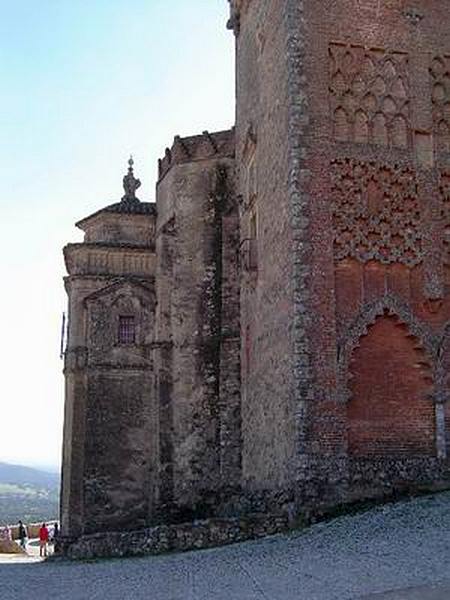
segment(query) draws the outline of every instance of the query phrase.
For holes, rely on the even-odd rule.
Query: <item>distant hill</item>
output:
[[[0,462],[0,524],[15,524],[20,519],[25,522],[32,522],[50,520],[57,518],[59,511],[59,474],[53,473],[28,467]]]

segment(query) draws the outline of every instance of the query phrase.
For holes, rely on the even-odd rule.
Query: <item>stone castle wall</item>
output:
[[[295,477],[296,436],[295,431],[295,386],[293,372],[294,321],[293,316],[293,251],[294,243],[290,221],[291,209],[289,203],[289,148],[286,142],[289,135],[288,99],[289,95],[286,58],[286,13],[279,2],[248,2],[241,6],[239,31],[236,37],[237,97],[236,149],[240,196],[241,257],[241,362],[242,384],[243,485],[252,490],[269,489],[288,486]]]
[[[261,516],[255,515],[246,519],[230,518],[200,520],[192,523],[154,526],[143,530],[126,532],[114,532],[103,534],[86,535],[78,541],[71,542],[62,540],[57,544],[56,553],[64,555],[72,559],[89,559],[130,556],[155,555],[171,552],[178,552],[215,547],[259,538],[287,531],[288,525],[286,518],[282,516]]]
[[[127,243],[115,239],[114,215],[98,213],[88,218],[85,244],[72,245],[66,253],[71,314],[66,370],[67,397],[63,489],[63,529],[72,535],[64,550],[72,556],[151,552],[207,546],[258,534],[302,515],[325,512],[334,506],[404,490],[445,487],[450,481],[450,270],[449,265],[450,185],[450,43],[447,35],[450,1],[400,0],[232,0],[230,23],[236,36],[237,104],[236,129],[176,139],[159,164],[156,210],[147,231],[136,207],[121,229]],[[114,307],[122,304],[139,317],[143,339],[132,359],[112,344]],[[270,525],[253,525],[256,513]],[[237,521],[214,521],[231,515]]]
[[[237,254],[239,234],[234,186],[234,133],[230,131],[184,139],[176,138],[173,149],[167,153],[171,158],[170,165],[164,163],[157,191],[158,216],[156,242],[158,260],[157,292],[158,310],[156,362],[158,372],[160,459],[159,485],[160,491],[159,505],[161,518],[166,520],[168,515],[178,519],[215,512],[216,495],[223,486],[238,485],[240,477],[240,468],[239,301]],[[181,149],[191,157],[190,161],[176,153]]]

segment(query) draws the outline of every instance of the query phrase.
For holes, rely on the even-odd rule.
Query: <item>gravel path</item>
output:
[[[79,563],[75,562],[15,564],[0,564],[0,600],[48,599],[62,600],[338,600],[450,600],[450,492],[378,508],[362,514],[340,518],[328,523],[318,524],[304,532],[212,550],[167,556]]]

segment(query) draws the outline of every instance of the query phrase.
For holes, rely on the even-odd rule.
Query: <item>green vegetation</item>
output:
[[[33,469],[0,463],[0,524],[15,524],[20,519],[26,523],[58,519],[59,507],[59,479],[58,475]]]
[[[6,496],[24,495],[28,495],[35,496],[37,492],[38,494],[41,492],[31,488],[25,487],[21,487],[15,484],[0,483],[0,497]],[[44,489],[41,493],[48,494]]]

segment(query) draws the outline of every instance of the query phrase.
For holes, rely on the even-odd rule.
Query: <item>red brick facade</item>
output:
[[[408,465],[417,460],[434,460],[447,457],[441,401],[446,398],[443,374],[439,372],[446,324],[450,317],[449,283],[445,267],[448,260],[445,233],[446,208],[445,173],[449,163],[446,104],[450,101],[450,86],[443,84],[448,67],[445,56],[450,46],[448,30],[449,2],[393,2],[335,2],[305,3],[310,54],[306,60],[310,76],[310,119],[308,165],[311,175],[311,207],[313,311],[328,331],[317,337],[315,364],[315,380],[331,383],[312,408],[312,419],[326,423],[322,430],[315,424],[315,434],[325,442],[318,452],[329,452],[328,436],[341,432],[341,449],[350,461],[362,457]],[[346,413],[338,407],[344,401]]]
[[[378,317],[353,353],[350,366],[350,397],[347,414],[348,424],[348,453],[353,456],[374,456],[397,457],[404,455],[436,456],[434,403],[431,397],[432,385],[431,366],[417,339],[409,332],[408,327],[391,316],[385,314]]]
[[[237,165],[244,199],[249,130],[256,141],[250,158],[257,171],[255,198],[248,198],[241,212],[241,232],[249,231],[251,215],[256,214],[258,274],[244,274],[241,290],[241,329],[246,340],[244,356],[251,347],[252,363],[242,400],[243,428],[243,478],[253,490],[280,485],[295,489],[299,505],[332,503],[380,493],[399,486],[438,481],[448,478],[449,396],[448,323],[450,319],[450,284],[448,264],[450,133],[450,67],[449,2],[391,0],[267,1],[234,1],[233,20],[237,37]]]

